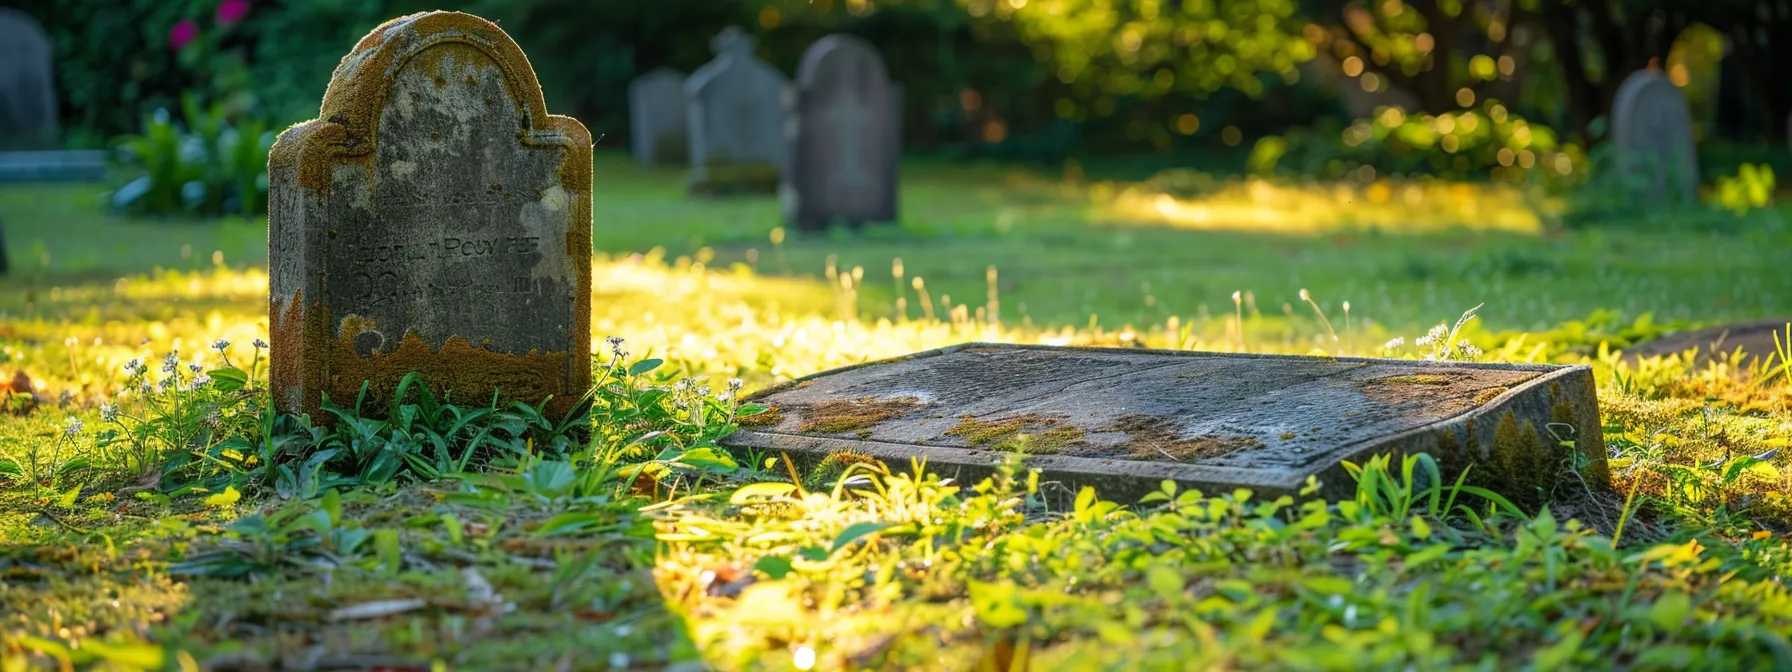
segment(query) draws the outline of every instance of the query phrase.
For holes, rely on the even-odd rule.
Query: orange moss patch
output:
[[[783,421],[783,412],[776,407],[768,407],[765,411],[749,416],[737,417],[736,424],[745,427],[763,427],[774,426]]]
[[[1477,406],[1483,405],[1491,401],[1501,395],[1509,391],[1508,387],[1501,386],[1488,389],[1483,391],[1476,396],[1474,403]]]
[[[800,427],[800,431],[826,433],[844,433],[868,428],[882,422],[900,417],[916,406],[919,400],[911,397],[893,399],[864,398],[857,400],[835,400],[816,403],[803,410],[805,420]]]
[[[1243,449],[1262,447],[1262,443],[1253,437],[1232,437],[1206,436],[1183,438],[1178,435],[1173,423],[1163,418],[1139,414],[1130,414],[1117,419],[1108,430],[1125,432],[1129,439],[1121,446],[1129,458],[1150,461],[1183,461],[1227,454]]]
[[[338,406],[352,407],[366,383],[367,394],[360,411],[371,417],[381,417],[389,408],[398,383],[406,374],[417,371],[436,395],[451,396],[459,404],[485,405],[496,395],[500,403],[518,401],[533,404],[548,400],[546,410],[552,417],[564,417],[591,383],[587,358],[578,357],[579,368],[567,351],[543,353],[535,350],[519,355],[485,350],[458,336],[450,337],[441,348],[433,348],[409,332],[392,352],[360,357],[354,349],[355,332],[344,330],[340,338],[331,339],[329,310],[319,303],[301,308],[302,295],[296,292],[284,316],[273,321],[270,380],[276,401],[284,412],[310,414],[314,422],[327,423],[332,419],[320,411],[324,393]]]
[[[1026,450],[1039,454],[1048,454],[1060,452],[1065,448],[1082,440],[1084,433],[1081,428],[1065,424],[1059,419],[1027,414],[1003,419],[984,421],[968,415],[963,417],[958,425],[944,433],[948,435],[961,437],[972,446],[1006,445],[1024,441]]]

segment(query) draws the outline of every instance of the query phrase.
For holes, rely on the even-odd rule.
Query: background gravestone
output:
[[[1696,200],[1699,179],[1693,134],[1693,125],[1687,104],[1679,89],[1660,73],[1646,70],[1633,73],[1622,83],[1614,99],[1611,113],[1612,123],[1611,139],[1618,152],[1618,163],[1621,171],[1645,176],[1649,189],[1638,196],[1655,197],[1665,194],[1691,202]]]
[[[687,158],[687,116],[684,92],[685,77],[679,72],[666,68],[659,68],[634,80],[629,87],[630,132],[632,151],[637,162],[648,166],[680,163]]]
[[[692,169],[689,187],[695,194],[723,194],[739,192],[776,193],[784,152],[784,93],[789,85],[787,78],[775,68],[753,57],[754,39],[739,28],[729,26],[710,42],[717,57],[694,72],[684,85],[687,99],[689,158]]]
[[[321,395],[352,405],[364,380],[370,381],[367,408],[379,410],[407,372],[419,371],[433,388],[453,390],[454,399],[484,404],[496,393],[533,404],[552,394],[551,412],[564,413],[590,385],[591,147],[590,133],[575,119],[547,114],[536,77],[525,55],[499,27],[473,15],[429,11],[379,25],[340,62],[327,89],[318,118],[282,132],[270,155],[270,282],[271,380],[276,402],[283,411],[319,414]]]
[[[795,92],[788,110],[789,147],[781,192],[787,223],[800,230],[821,230],[834,221],[853,223],[893,221],[897,218],[897,190],[899,169],[901,90],[889,80],[885,65],[872,45],[852,35],[830,35],[816,42],[805,53],[798,68]]]
[[[39,24],[29,16],[17,10],[0,7],[0,149],[35,148],[53,144],[57,134],[57,109],[51,58],[51,43]]]

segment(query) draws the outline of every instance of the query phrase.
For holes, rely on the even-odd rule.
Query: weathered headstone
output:
[[[781,192],[787,224],[800,230],[822,230],[835,220],[854,224],[896,220],[900,130],[901,90],[889,80],[885,65],[872,45],[852,35],[830,35],[816,42],[805,53],[799,65],[794,94],[788,113],[789,146]]]
[[[783,98],[790,82],[776,68],[753,57],[755,39],[738,28],[728,27],[710,42],[716,58],[695,71],[686,82],[688,150],[691,167],[690,188],[696,194],[723,194],[741,192],[776,193],[785,150],[785,119]]]
[[[51,43],[39,24],[29,16],[15,9],[0,8],[0,149],[44,147],[54,144],[57,134],[57,103],[51,59]]]
[[[684,90],[685,77],[679,72],[666,68],[659,68],[637,78],[629,86],[630,131],[632,151],[638,164],[649,166],[681,163],[686,160],[688,152],[686,126],[688,120]]]
[[[906,469],[913,458],[925,459],[928,469],[966,484],[977,482],[1009,454],[1002,447],[1024,439],[1030,467],[1074,487],[1090,484],[1109,497],[1133,498],[1157,489],[1164,478],[1216,493],[1247,487],[1268,495],[1295,494],[1315,475],[1327,496],[1348,495],[1355,487],[1340,461],[1361,462],[1373,454],[1426,452],[1436,457],[1448,480],[1472,463],[1469,478],[1525,500],[1581,468],[1580,477],[1595,488],[1610,481],[1590,368],[1136,350],[969,344],[823,373],[766,390],[753,397],[773,410],[742,420],[747,426],[724,443],[815,460],[846,450]],[[1580,457],[1571,459],[1562,443],[1572,439]]]
[[[1648,190],[1637,195],[1644,198],[1658,198],[1665,194],[1688,202],[1696,201],[1699,179],[1692,121],[1686,100],[1677,87],[1659,72],[1645,70],[1632,73],[1620,86],[1613,101],[1611,139],[1617,152],[1619,169],[1625,173],[1642,175]]]
[[[452,390],[455,401],[482,404],[500,396],[535,403],[552,395],[550,411],[563,414],[590,385],[591,137],[577,119],[547,114],[537,79],[525,55],[501,29],[482,18],[455,12],[427,12],[395,19],[375,28],[340,62],[316,118],[282,132],[270,155],[270,278],[271,384],[281,410],[318,414],[322,395],[351,406],[368,380],[366,410],[379,411],[407,372],[420,372],[433,389]]]

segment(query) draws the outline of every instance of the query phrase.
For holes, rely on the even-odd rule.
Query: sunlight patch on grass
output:
[[[1133,223],[1159,224],[1184,229],[1305,234],[1372,228],[1391,233],[1428,233],[1458,229],[1533,234],[1543,231],[1542,205],[1518,187],[1435,181],[1401,181],[1379,180],[1366,185],[1352,182],[1291,184],[1255,178],[1190,186],[1201,194],[1169,194],[1168,185],[1147,183],[1122,187],[1095,185],[1089,192],[1099,217]]]

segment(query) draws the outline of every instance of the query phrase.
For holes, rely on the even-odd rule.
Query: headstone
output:
[[[495,24],[461,12],[426,12],[395,19],[375,28],[340,62],[324,96],[319,117],[282,132],[270,155],[270,278],[271,386],[280,410],[319,414],[322,395],[348,408],[369,381],[363,411],[381,412],[406,373],[418,371],[438,394],[450,389],[457,402],[484,405],[495,395],[536,404],[551,395],[550,413],[565,413],[590,386],[591,136],[576,119],[547,114],[536,76],[522,50]]]
[[[1141,350],[969,344],[818,374],[755,394],[771,411],[741,419],[746,428],[723,441],[730,446],[788,453],[814,463],[840,451],[875,458],[901,470],[921,458],[930,470],[964,485],[978,482],[1011,453],[1004,446],[1025,440],[1028,466],[1073,488],[1089,484],[1110,498],[1134,498],[1158,489],[1165,478],[1212,493],[1250,487],[1261,495],[1298,494],[1310,475],[1319,479],[1324,496],[1349,496],[1355,486],[1342,464],[1380,454],[1425,452],[1435,456],[1449,483],[1470,464],[1469,479],[1525,501],[1571,475],[1567,470],[1580,463],[1580,477],[1595,488],[1610,483],[1593,380],[1590,368]],[[1581,457],[1571,461],[1561,443],[1572,440]]]
[[[686,130],[687,116],[684,89],[685,77],[679,72],[666,68],[658,68],[634,80],[629,86],[630,125],[632,150],[637,162],[645,166],[677,164],[686,160],[688,151]]]
[[[1633,366],[1647,358],[1682,354],[1697,349],[1690,364],[1701,366],[1717,361],[1724,361],[1739,352],[1743,366],[1753,367],[1763,362],[1773,365],[1779,349],[1792,341],[1792,315],[1717,325],[1694,330],[1671,333],[1622,349],[1621,360]]]
[[[1618,163],[1620,171],[1642,175],[1648,190],[1638,196],[1655,199],[1664,193],[1688,202],[1696,201],[1699,179],[1692,121],[1687,103],[1677,86],[1659,72],[1645,70],[1633,73],[1621,84],[1613,102],[1611,139],[1618,154]]]
[[[57,134],[57,103],[51,59],[51,43],[39,24],[27,14],[14,9],[0,7],[0,149],[45,147],[54,144]]]
[[[729,26],[710,42],[716,58],[695,71],[685,83],[689,159],[691,167],[690,188],[696,194],[722,194],[744,192],[776,193],[785,150],[784,94],[790,83],[775,67],[758,60],[753,54],[755,40],[739,28]]]
[[[900,147],[901,90],[890,81],[884,64],[873,45],[853,35],[829,35],[808,48],[800,62],[788,120],[789,146],[781,192],[787,224],[800,230],[822,230],[835,220],[854,224],[894,221],[897,217],[897,193]]]

